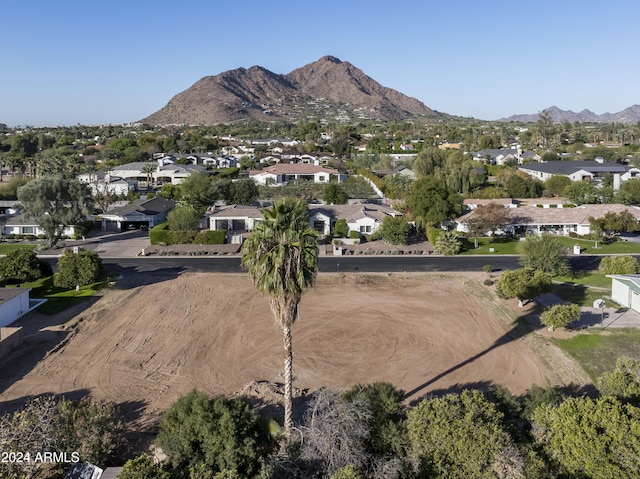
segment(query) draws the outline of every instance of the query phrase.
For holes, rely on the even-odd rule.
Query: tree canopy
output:
[[[30,249],[22,248],[10,252],[5,256],[0,259],[0,280],[7,284],[15,284],[19,286],[20,284],[37,280],[44,277],[51,276],[53,273],[50,265],[38,258],[36,252]]]
[[[524,301],[532,299],[541,294],[549,291],[551,287],[551,276],[543,271],[530,268],[522,268],[518,269],[505,271],[499,278],[496,287],[497,294],[504,298],[515,298],[519,301],[519,305],[523,306]]]
[[[520,243],[521,258],[520,258],[522,265],[526,268],[531,268],[554,276],[568,274],[570,270],[566,252],[566,247],[558,237],[548,234],[540,235],[528,235],[524,242]]]
[[[458,215],[462,210],[462,196],[445,186],[445,184],[432,176],[427,176],[418,179],[413,182],[407,201],[407,206],[414,218],[422,218],[424,222],[437,224],[452,216]]]
[[[50,247],[54,247],[61,238],[66,227],[74,225],[80,222],[92,212],[93,202],[90,191],[87,185],[75,179],[66,179],[60,176],[51,176],[31,181],[18,189],[17,195],[22,207],[22,211],[26,217],[34,220],[44,231],[48,238]]]

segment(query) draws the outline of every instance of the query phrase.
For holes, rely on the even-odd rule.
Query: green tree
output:
[[[618,213],[612,212],[608,212],[603,216],[598,218],[590,217],[588,218],[591,225],[599,228],[605,231],[616,233],[618,233],[638,230],[638,221],[632,213],[626,209]]]
[[[0,258],[0,278],[4,283],[19,285],[23,283],[35,281],[41,278],[51,276],[53,273],[50,265],[39,259],[34,251],[30,249],[21,248],[10,252],[4,257]]]
[[[595,184],[590,182],[576,181],[565,187],[563,194],[573,203],[577,205],[602,203],[602,197]]]
[[[494,404],[487,400],[481,392],[476,390],[466,390],[459,394],[449,394],[440,398],[422,401],[408,412],[408,431],[411,447],[411,454],[420,464],[420,468],[425,477],[450,477],[483,478],[495,477],[492,467],[499,453],[510,445],[510,437],[502,426],[503,415],[499,412]]]
[[[598,389],[602,396],[613,396],[624,402],[629,402],[636,406],[640,406],[640,363],[636,360],[628,356],[622,356],[617,359],[614,371],[603,373],[596,381]]]
[[[387,242],[393,245],[407,245],[410,228],[406,220],[401,216],[386,216],[383,221],[381,229],[382,238]]]
[[[581,310],[580,306],[576,304],[565,305],[559,304],[553,306],[542,313],[540,317],[542,324],[549,328],[552,331],[558,328],[563,327],[570,323],[579,319],[580,318]]]
[[[197,172],[193,172],[184,182],[180,184],[180,189],[182,201],[193,208],[197,211],[202,214],[208,207],[212,205],[219,196],[218,190],[207,174]]]
[[[428,147],[422,149],[418,154],[412,165],[413,170],[418,177],[424,177],[433,174],[437,168],[441,168],[445,165],[446,159],[446,155],[443,151],[436,147]]]
[[[48,238],[50,247],[55,247],[62,235],[66,227],[77,224],[92,212],[93,202],[88,186],[75,179],[69,180],[59,176],[52,176],[31,181],[17,190],[18,199],[22,206],[22,211],[26,217],[34,220],[44,231]]]
[[[250,179],[239,179],[241,180],[234,181],[230,184],[228,193],[229,195],[229,199],[232,204],[243,205],[251,205],[259,196],[259,189],[256,183]]]
[[[101,464],[113,459],[125,444],[125,424],[116,406],[97,402],[87,399],[76,401],[62,399],[58,405],[59,413],[59,424],[61,439],[60,450],[77,451],[83,461]]]
[[[462,196],[447,188],[443,182],[431,176],[427,176],[418,179],[412,183],[409,195],[407,199],[407,207],[415,218],[422,218],[424,222],[437,224],[452,216],[458,215],[462,210]]]
[[[348,200],[347,195],[340,185],[336,183],[330,183],[325,186],[323,194],[323,199],[326,204],[346,204]]]
[[[400,457],[404,456],[408,441],[406,427],[405,415],[403,403],[404,391],[395,388],[391,383],[383,382],[376,382],[371,384],[354,386],[343,395],[350,402],[360,395],[367,399],[371,415],[369,422],[369,435],[367,441],[367,447],[370,452],[379,456],[394,457]]]
[[[143,165],[140,171],[146,175],[146,182],[147,188],[152,187],[154,183],[154,179],[153,174],[157,171],[158,167],[156,164],[152,163],[148,163],[144,165]]]
[[[538,196],[541,189],[541,185],[539,181],[532,178],[520,176],[518,173],[510,176],[506,183],[505,187],[509,196],[512,198],[534,198]]]
[[[640,477],[640,408],[625,404],[612,397],[606,397],[595,400],[585,397],[567,399],[558,406],[544,405],[537,408],[534,414],[534,435],[550,457],[557,461],[570,477],[582,477],[594,479],[627,478],[632,479]]]
[[[199,229],[200,220],[202,216],[193,206],[185,204],[179,204],[167,214],[167,221],[170,230],[178,231],[193,230]]]
[[[162,469],[157,465],[156,465],[151,457],[145,454],[129,460],[124,464],[122,470],[117,477],[119,479],[171,479],[171,475],[169,472]]]
[[[334,228],[333,233],[338,237],[343,238],[347,236],[349,232],[349,228],[346,219],[341,218],[335,221],[337,222],[334,224]]]
[[[205,465],[214,472],[233,471],[244,477],[251,477],[258,472],[260,459],[268,453],[272,445],[266,422],[242,399],[229,399],[222,397],[211,399],[204,394],[195,390],[178,399],[161,418],[159,431],[156,441],[166,454],[176,470],[184,470],[191,466]]]
[[[438,237],[434,246],[437,251],[444,255],[448,256],[452,256],[457,254],[461,251],[462,247],[462,239],[456,231],[443,231]]]
[[[505,271],[499,278],[496,286],[498,295],[506,299],[513,298],[517,299],[521,308],[525,301],[533,299],[539,295],[550,291],[552,282],[550,275],[540,270],[535,270],[531,268],[521,268],[519,269]]]
[[[571,184],[572,182],[570,178],[564,175],[554,175],[546,180],[544,184],[545,190],[549,192],[553,196],[563,196],[565,188]]]
[[[604,274],[636,274],[640,273],[640,265],[635,257],[629,256],[608,256],[602,258],[599,267],[600,272]]]
[[[629,180],[622,183],[618,192],[617,201],[623,204],[632,205],[636,205],[640,204],[640,178],[633,178]]]
[[[303,291],[314,284],[318,268],[318,256],[317,233],[309,227],[309,217],[306,204],[302,201],[285,198],[274,202],[271,208],[263,210],[264,219],[256,225],[251,236],[243,244],[241,255],[241,264],[248,272],[258,290],[269,295],[269,301],[275,320],[282,329],[285,353],[284,366],[284,379],[285,385],[284,398],[285,414],[284,419],[285,433],[290,437],[292,426],[292,338],[291,329],[298,316],[298,308]]]
[[[66,249],[58,261],[58,273],[54,275],[54,285],[65,288],[71,288],[91,284],[105,280],[108,276],[108,271],[98,254],[92,251],[81,249],[76,253],[69,249]]]
[[[548,234],[543,234],[539,235],[528,235],[524,242],[520,242],[521,262],[525,268],[532,268],[549,274],[553,276],[560,275],[565,275],[569,273],[570,269],[564,244],[558,237]]]
[[[356,467],[351,464],[343,467],[338,470],[330,476],[330,479],[365,479],[361,473]]]

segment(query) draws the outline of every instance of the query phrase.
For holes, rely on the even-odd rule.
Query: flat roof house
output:
[[[616,163],[601,161],[603,160],[585,161],[561,160],[541,163],[532,163],[524,165],[518,167],[519,170],[541,181],[545,181],[555,175],[561,175],[566,176],[573,181],[601,181],[601,179],[610,174],[614,175],[614,188],[616,185],[616,174],[621,182],[637,177],[640,173],[640,169]]]

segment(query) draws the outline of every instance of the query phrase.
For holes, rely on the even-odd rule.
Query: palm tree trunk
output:
[[[290,438],[293,424],[292,419],[292,363],[293,359],[292,354],[292,336],[290,326],[286,325],[283,328],[283,337],[285,354],[284,363],[284,423],[285,433],[288,439]]]

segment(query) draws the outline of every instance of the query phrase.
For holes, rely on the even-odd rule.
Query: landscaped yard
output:
[[[34,244],[9,243],[0,243],[0,256],[4,256],[13,251],[21,249],[35,249],[36,245]]]
[[[555,342],[579,362],[590,377],[594,380],[603,373],[614,369],[616,361],[620,356],[630,356],[640,361],[640,330],[634,329],[621,329],[619,330],[596,331],[581,334],[570,339],[554,339]]]
[[[30,294],[30,298],[39,299],[46,298],[48,301],[36,309],[39,313],[48,314],[55,314],[89,299],[95,296],[98,291],[108,286],[108,282],[97,283],[81,287],[79,291],[72,289],[61,288],[54,286],[52,277],[50,277],[30,283],[26,283],[20,286],[33,288]]]
[[[560,236],[556,237],[573,253],[573,245],[580,245],[582,254],[640,254],[640,244],[623,241],[618,241],[606,244],[602,243],[598,243],[598,247],[595,249],[595,242],[591,240],[586,240],[567,237]],[[461,254],[520,254],[518,247],[520,241],[517,239],[511,239],[494,237],[492,238],[479,238],[478,243],[479,247],[474,249],[474,238],[465,238],[463,241],[463,246]],[[495,251],[489,251],[492,247]]]

